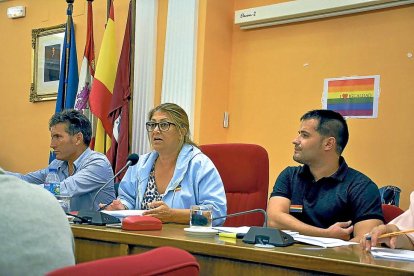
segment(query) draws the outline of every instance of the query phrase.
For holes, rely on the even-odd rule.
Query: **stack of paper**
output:
[[[145,210],[120,210],[110,211],[104,210],[100,212],[102,212],[115,217],[119,218],[123,218],[129,216],[141,216],[144,211]]]
[[[372,255],[376,258],[381,258],[399,260],[410,261],[414,261],[414,251],[406,250],[393,249],[387,248],[382,248],[375,247],[371,248],[371,250]]]

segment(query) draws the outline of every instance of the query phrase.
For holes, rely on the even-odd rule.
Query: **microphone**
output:
[[[97,195],[111,182],[122,172],[128,167],[130,166],[134,166],[138,162],[139,158],[139,155],[135,153],[133,153],[128,156],[126,164],[110,179],[97,191],[92,201],[92,205],[91,209],[93,210],[95,201],[96,201]]]
[[[243,238],[243,242],[250,244],[254,244],[258,247],[272,247],[276,246],[279,247],[283,247],[291,245],[295,242],[292,236],[278,229],[274,228],[267,228],[267,214],[265,210],[261,209],[254,209],[252,210],[244,211],[231,214],[224,216],[213,218],[213,220],[231,217],[260,212],[264,215],[264,223],[263,227],[252,226]]]
[[[119,219],[115,217],[98,211],[94,211],[94,204],[96,200],[98,194],[110,183],[123,171],[129,166],[137,164],[139,158],[138,154],[133,153],[128,156],[126,164],[111,178],[98,190],[93,198],[91,206],[91,210],[80,210],[77,215],[73,221],[75,223],[86,223],[94,225],[103,225],[116,223],[120,223]]]

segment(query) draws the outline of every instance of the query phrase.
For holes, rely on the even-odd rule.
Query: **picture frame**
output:
[[[32,81],[30,89],[30,102],[35,102],[53,100],[57,98],[61,60],[64,38],[66,24],[61,24],[59,25],[36,29],[32,29]]]

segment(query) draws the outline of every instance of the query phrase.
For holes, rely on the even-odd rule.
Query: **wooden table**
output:
[[[200,265],[202,275],[275,275],[275,273],[296,274],[325,274],[330,273],[352,275],[401,275],[414,274],[414,262],[394,261],[375,259],[368,253],[364,253],[358,245],[324,249],[317,247],[300,244],[287,247],[278,247],[271,249],[263,249],[244,243],[239,239],[225,239],[217,237],[197,237],[186,234],[183,229],[188,226],[169,224],[164,224],[161,231],[125,231],[102,226],[72,225],[72,230],[75,238],[76,254],[76,259],[78,263],[102,258],[141,253],[160,246],[172,246],[186,250],[193,254],[197,259]]]

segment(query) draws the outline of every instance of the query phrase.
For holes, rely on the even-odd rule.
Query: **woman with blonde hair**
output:
[[[144,215],[154,216],[165,222],[181,223],[185,224],[189,223],[190,205],[213,205],[213,217],[220,217],[226,215],[226,197],[222,181],[216,168],[210,159],[204,155],[190,138],[190,133],[188,117],[185,111],[179,106],[173,103],[165,103],[156,107],[149,112],[146,127],[150,143],[153,151],[141,156],[138,163],[128,169],[119,186],[119,197],[108,206],[105,210],[139,209],[145,210]],[[224,219],[213,221],[213,225],[220,225],[224,224]]]

